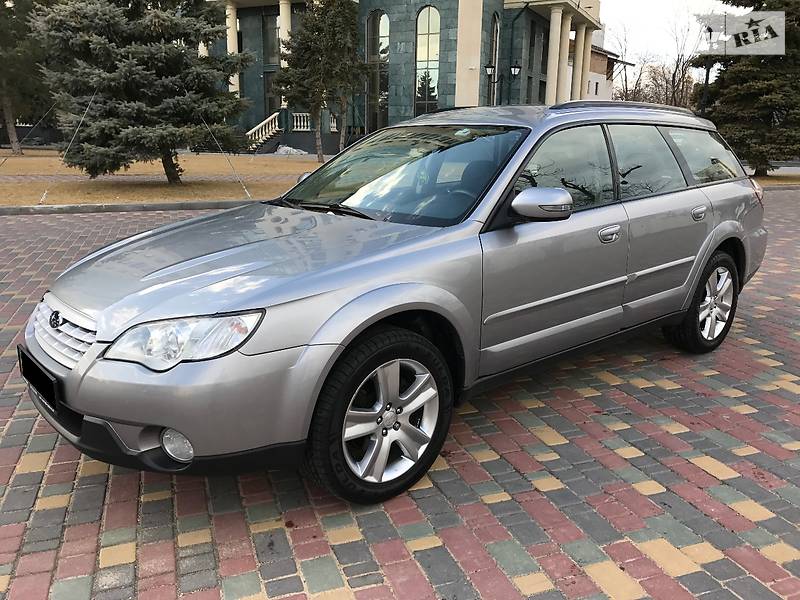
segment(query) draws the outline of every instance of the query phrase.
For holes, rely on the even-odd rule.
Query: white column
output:
[[[279,37],[282,44],[288,41],[291,28],[291,0],[280,0],[279,5]],[[286,64],[282,59],[281,66],[285,68]],[[281,45],[281,51],[284,49]]]
[[[226,17],[227,37],[226,41],[228,54],[233,54],[238,53],[238,38],[237,15],[237,7],[231,0],[227,0],[226,5]],[[231,77],[229,85],[229,91],[238,93],[240,88],[239,75],[236,74]]]
[[[588,96],[588,91],[589,73],[591,60],[592,40],[593,29],[588,27],[585,30],[584,53],[582,64],[582,68],[580,90],[581,88],[580,97],[582,100]]]
[[[556,102],[557,91],[559,54],[561,25],[563,8],[559,6],[551,6],[548,52],[545,104],[551,105]]]
[[[584,48],[586,25],[584,22],[577,26],[576,32],[574,56],[571,87],[571,94],[570,99],[577,100],[581,98],[582,81],[583,73]]]
[[[558,69],[558,78],[556,100],[559,103],[568,101],[570,93],[570,81],[568,75],[568,68],[569,46],[572,17],[572,13],[568,12],[562,16],[561,24]]]
[[[198,46],[198,55],[202,57],[206,57],[209,56],[209,51],[208,47],[205,43],[201,42],[200,42]]]
[[[455,106],[478,106],[480,102],[480,85],[483,77],[485,77],[483,65],[481,63],[481,43],[483,4],[483,0],[471,0],[458,3],[458,26],[457,33]]]

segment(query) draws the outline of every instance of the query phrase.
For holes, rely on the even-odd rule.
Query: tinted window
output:
[[[685,178],[669,146],[660,133],[655,127],[646,125],[610,125],[609,130],[618,164],[620,183],[620,198],[624,200],[678,190],[686,187]]]
[[[516,192],[532,187],[551,187],[567,189],[572,196],[575,210],[597,207],[615,202],[614,196],[609,155],[602,129],[598,126],[583,126],[560,131],[548,137],[537,150],[533,157],[520,175],[515,185]]]
[[[667,132],[674,141],[688,164],[695,179],[698,183],[708,183],[737,178],[746,176],[740,164],[716,132],[677,128],[668,128]]]

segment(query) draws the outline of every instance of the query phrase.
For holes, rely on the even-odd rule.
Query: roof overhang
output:
[[[504,0],[504,8],[508,9],[521,8],[527,5],[530,10],[549,20],[551,12],[551,8],[559,6],[566,12],[570,12],[573,16],[573,27],[582,23],[594,29],[601,29],[601,24],[599,17],[599,12],[600,0],[531,0],[527,2],[523,0]]]

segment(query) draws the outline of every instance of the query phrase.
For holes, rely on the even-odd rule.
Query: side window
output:
[[[577,127],[557,132],[549,136],[538,149],[515,183],[515,193],[531,187],[553,187],[566,189],[572,196],[575,210],[594,208],[613,203],[614,194],[610,160],[605,138],[599,125]]]
[[[686,181],[678,163],[669,146],[656,127],[647,125],[626,125],[609,125],[610,135],[618,163],[620,186],[620,199],[625,200],[683,189],[686,187]]]
[[[743,169],[733,154],[717,133],[701,130],[678,128],[666,128],[667,132],[676,145],[686,161],[696,181],[701,184],[733,179],[746,176]]]

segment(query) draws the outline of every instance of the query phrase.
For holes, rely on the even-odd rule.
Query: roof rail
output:
[[[438,108],[434,110],[423,114],[436,114],[458,110],[471,108],[475,108],[475,106],[455,106],[449,107]],[[423,115],[418,115],[421,116]]]
[[[657,110],[696,116],[694,112],[687,108],[652,103],[624,101],[596,100],[576,100],[562,103],[551,106],[551,110],[560,110],[586,108],[609,108],[638,109]]]

